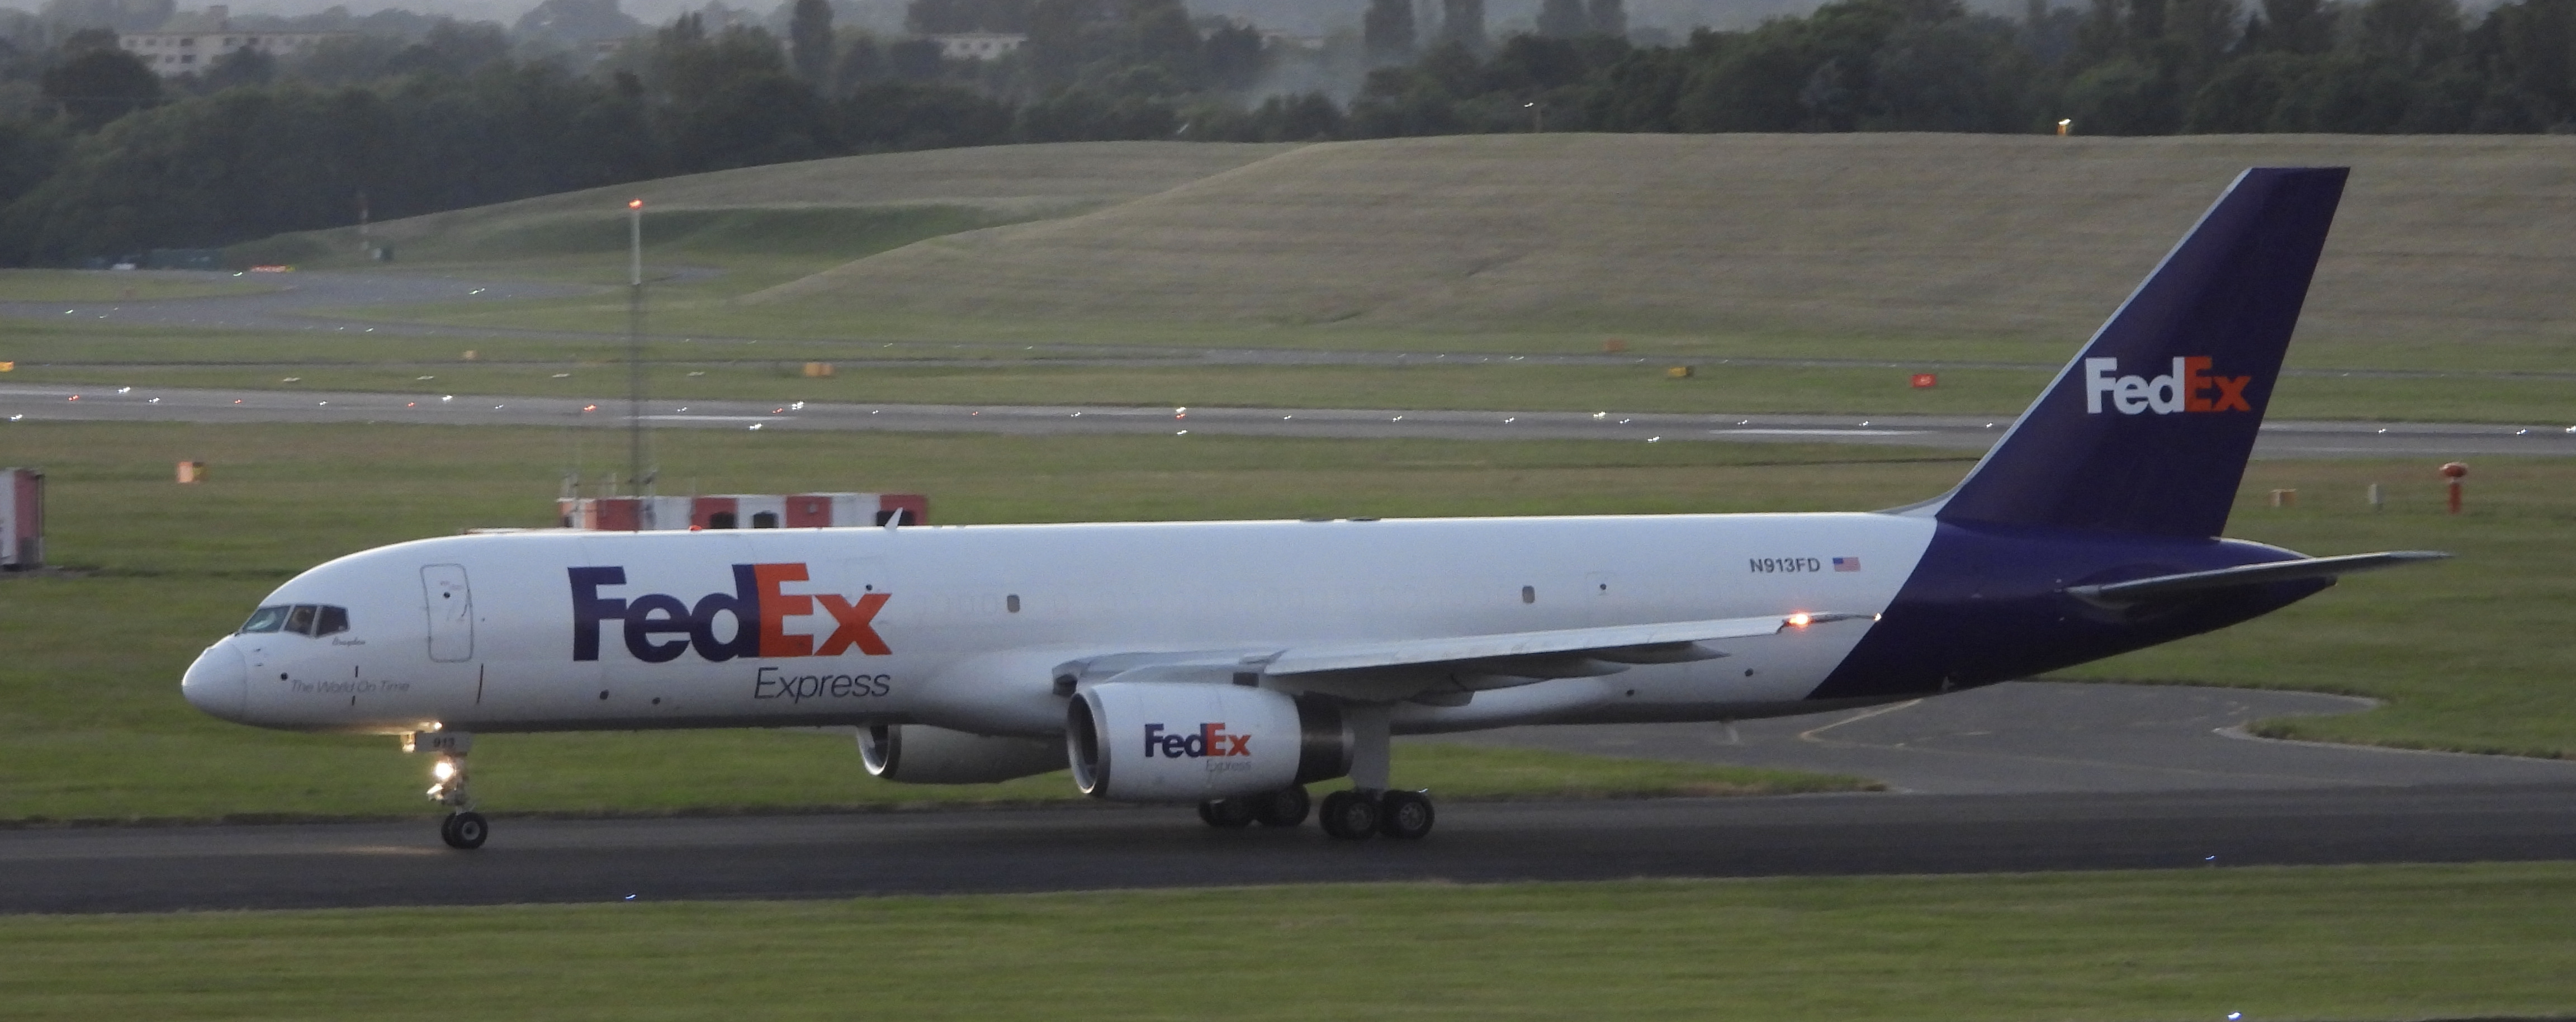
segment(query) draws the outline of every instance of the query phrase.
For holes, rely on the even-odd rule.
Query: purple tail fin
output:
[[[2092,529],[2182,537],[2214,537],[2223,529],[2347,177],[2346,168],[2258,168],[2245,171],[1960,485],[1933,511],[1940,521]]]

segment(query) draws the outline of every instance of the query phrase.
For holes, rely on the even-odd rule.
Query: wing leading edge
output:
[[[1288,648],[1267,664],[1265,673],[1276,676],[1401,667],[1420,667],[1487,662],[1526,657],[1582,657],[1617,663],[1663,663],[1716,658],[1724,653],[1695,646],[1701,642],[1765,636],[1831,622],[1875,617],[1867,614],[1829,613],[1800,613],[1716,620],[1616,626],[1401,641]]]

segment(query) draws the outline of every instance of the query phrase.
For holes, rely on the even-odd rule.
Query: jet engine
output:
[[[1095,797],[1124,801],[1195,802],[1254,795],[1348,774],[1354,738],[1338,707],[1328,700],[1236,685],[1158,682],[1112,682],[1081,689],[1068,706],[1067,749],[1079,790]]]
[[[882,724],[860,729],[858,742],[865,767],[870,775],[898,783],[925,784],[966,784],[998,782],[1063,769],[1065,756],[1056,743],[1043,739],[987,736],[918,724]]]

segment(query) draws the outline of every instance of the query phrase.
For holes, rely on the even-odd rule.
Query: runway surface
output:
[[[1759,750],[1819,730],[1863,755],[1814,764],[1885,777],[1907,793],[1583,802],[1441,803],[1438,830],[1422,842],[1333,842],[1311,825],[1288,831],[1206,829],[1188,808],[1117,807],[595,821],[498,818],[490,846],[469,854],[443,849],[430,822],[0,831],[0,912],[61,912],[844,896],[1403,880],[1488,881],[2212,867],[2255,865],[2570,859],[2576,856],[2576,764],[2291,745],[2209,736],[2206,741],[2260,751],[2233,756],[2199,740],[2210,729],[2282,712],[2352,710],[2357,702],[2326,697],[2123,686],[2015,685],[1948,698],[1984,700],[1944,714],[1846,712],[1745,728],[1744,748]],[[1702,759],[1665,734],[1624,752]],[[1943,759],[1974,752],[1970,769]]]
[[[2374,705],[2370,700],[2326,694],[2198,687],[2035,682],[2012,682],[1954,694],[1843,713],[1723,724],[1665,724],[1517,728],[1440,737],[1442,741],[1546,749],[1603,755],[1852,774],[1874,778],[1904,793],[1959,795],[2287,790],[2355,787],[2549,785],[2564,787],[2576,799],[2576,762],[2424,752],[2253,738],[2241,727],[2249,721],[2358,712]]]
[[[656,428],[1002,433],[1040,435],[1129,434],[1492,440],[1582,439],[1629,442],[1794,442],[1885,445],[1983,451],[2011,425],[2008,418],[1945,416],[1844,416],[1307,409],[776,403],[706,400],[648,402],[646,420]],[[0,421],[120,421],[378,423],[626,427],[623,400],[459,395],[50,385],[0,385]],[[2254,455],[2265,458],[2535,456],[2576,456],[2576,426],[2274,421],[2264,423]]]

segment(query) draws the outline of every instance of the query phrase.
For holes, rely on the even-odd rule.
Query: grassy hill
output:
[[[623,279],[622,255],[627,245],[625,203],[638,197],[647,203],[648,239],[657,260],[688,260],[730,269],[773,270],[776,263],[802,264],[801,272],[927,237],[995,224],[1072,214],[1145,196],[1288,150],[1288,146],[1148,142],[1008,146],[860,156],[736,169],[547,196],[378,223],[369,227],[368,244],[393,246],[399,266],[500,268],[544,275]],[[355,227],[286,235],[235,248],[237,261],[294,263],[310,267],[364,266]]]
[[[854,314],[1328,328],[1349,331],[1631,332],[1797,338],[2035,339],[2059,349],[2097,325],[2240,169],[2250,165],[2351,164],[2357,169],[2309,307],[2302,350],[2437,365],[2458,341],[2475,341],[2508,364],[2560,366],[2576,331],[2565,282],[2576,277],[2576,138],[2260,136],[2133,139],[1931,135],[1567,135],[1388,140],[1299,147],[1080,215],[947,235],[870,256],[742,298],[735,314],[784,333],[802,318],[845,321]]]

